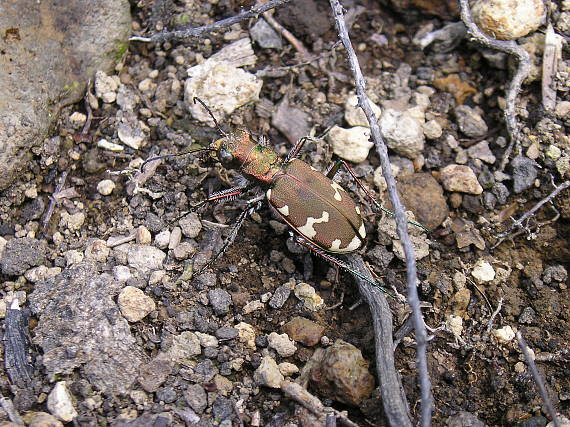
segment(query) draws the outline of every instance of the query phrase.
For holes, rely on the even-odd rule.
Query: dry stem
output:
[[[521,139],[520,127],[516,115],[516,100],[521,89],[522,84],[530,72],[530,59],[528,53],[514,41],[504,41],[494,39],[482,32],[473,20],[469,6],[468,0],[460,0],[461,14],[461,18],[467,28],[469,34],[472,38],[483,46],[501,51],[516,58],[518,63],[517,69],[509,85],[506,95],[506,105],[504,113],[507,130],[510,139],[510,143],[505,152],[499,168],[501,172],[507,164],[514,147],[517,153],[520,151]]]

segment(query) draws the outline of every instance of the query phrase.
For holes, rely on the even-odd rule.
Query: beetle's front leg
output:
[[[234,241],[246,219],[255,212],[260,209],[262,200],[265,198],[265,194],[264,194],[247,201],[247,206],[239,215],[222,245],[222,246],[202,268],[196,273],[197,275],[202,273],[222,255]],[[229,189],[228,191],[233,189]]]
[[[352,268],[344,261],[324,251],[307,240],[300,236],[295,234],[291,233],[291,235],[296,242],[301,245],[307,248],[314,253],[324,259],[328,262],[341,268],[347,271],[354,276],[359,278],[378,288],[389,296],[393,296],[377,282],[371,278],[357,271]]]
[[[288,154],[285,159],[285,163],[287,163],[293,159],[298,157],[299,154],[301,150],[306,142],[307,141],[312,139],[313,138],[307,136],[299,139]]]

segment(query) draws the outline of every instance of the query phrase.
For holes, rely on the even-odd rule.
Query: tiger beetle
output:
[[[246,207],[237,218],[221,248],[199,272],[203,271],[211,264],[232,244],[245,220],[260,208],[262,200],[266,198],[271,206],[295,233],[290,233],[295,241],[332,264],[337,266],[389,294],[383,287],[371,278],[353,269],[337,256],[355,252],[365,243],[366,233],[360,210],[344,188],[332,180],[341,166],[347,171],[367,196],[379,209],[392,214],[378,203],[373,196],[362,184],[348,164],[343,160],[339,160],[324,174],[298,158],[300,152],[309,137],[301,138],[283,160],[264,140],[259,142],[254,140],[252,134],[247,130],[242,129],[227,133],[223,131],[212,113],[202,100],[194,97],[194,103],[199,102],[209,114],[222,137],[216,140],[205,148],[147,159],[141,167],[154,160],[204,151],[214,152],[224,168],[238,170],[246,180],[238,186],[212,193],[209,197],[191,208],[185,215],[196,210],[207,203],[234,199],[257,186],[265,189],[265,194],[260,194],[247,202]],[[426,230],[420,223],[410,222]]]

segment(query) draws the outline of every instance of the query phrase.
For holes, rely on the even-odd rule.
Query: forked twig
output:
[[[561,427],[556,416],[556,412],[554,408],[551,400],[548,394],[542,377],[534,361],[534,357],[532,356],[529,348],[520,331],[517,331],[516,336],[518,343],[528,365],[534,380],[537,385],[540,394],[552,420],[554,427]]]
[[[338,0],[330,0],[331,7],[340,39],[347,52],[347,56],[355,81],[355,85],[360,107],[362,108],[370,124],[371,135],[381,162],[382,171],[387,183],[388,193],[394,209],[398,234],[403,245],[406,261],[408,296],[408,301],[412,310],[417,346],[416,356],[418,369],[421,394],[421,425],[426,426],[431,424],[432,402],[431,385],[427,369],[426,347],[427,343],[427,334],[420,307],[420,303],[417,292],[417,278],[415,256],[407,229],[407,221],[402,204],[397,193],[396,186],[391,169],[386,146],[382,138],[377,120],[371,108],[365,89],[365,81],[356,55],[351,43],[343,16],[343,8]],[[385,399],[384,404],[386,409],[387,402]]]
[[[518,63],[517,69],[509,85],[506,95],[506,106],[504,112],[507,131],[509,135],[510,141],[508,146],[503,156],[499,169],[501,172],[506,167],[513,149],[520,152],[521,138],[520,129],[516,114],[516,100],[521,89],[522,84],[530,72],[530,59],[528,54],[525,49],[520,46],[514,41],[508,41],[498,40],[491,37],[482,32],[473,20],[468,0],[459,0],[461,11],[461,18],[467,28],[469,35],[476,41],[482,45],[489,48],[501,51],[516,58]]]
[[[549,202],[554,198],[561,192],[566,189],[570,187],[570,180],[567,180],[558,186],[547,196],[534,205],[532,208],[523,215],[516,221],[505,231],[501,233],[497,236],[499,238],[499,242],[494,245],[493,248],[497,246],[516,228],[522,227],[522,224],[532,216],[545,204]]]
[[[257,17],[261,14],[289,2],[291,0],[272,0],[257,7],[254,7],[247,11],[244,11],[236,15],[213,23],[198,27],[193,27],[179,30],[159,32],[149,37],[132,36],[129,40],[133,41],[148,42],[154,42],[154,43],[177,39],[197,38],[207,33],[231,26],[244,20]]]

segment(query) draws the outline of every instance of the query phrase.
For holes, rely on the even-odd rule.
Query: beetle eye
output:
[[[223,164],[227,164],[232,162],[233,158],[232,154],[226,150],[224,149],[220,149],[219,152],[219,158],[221,163]]]

